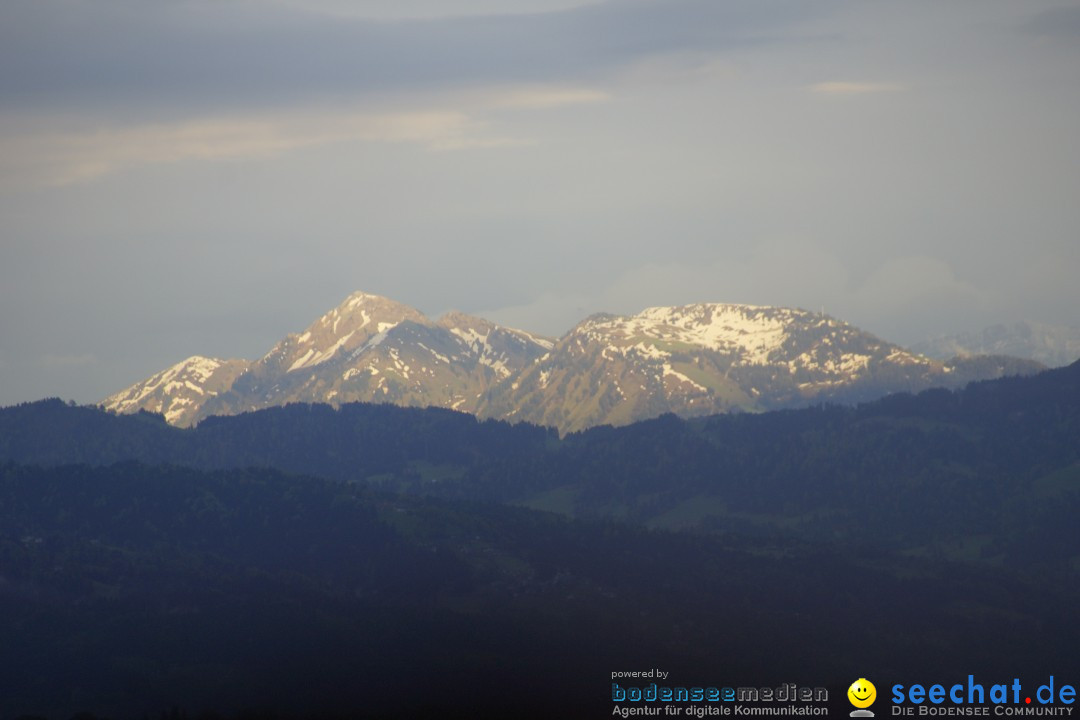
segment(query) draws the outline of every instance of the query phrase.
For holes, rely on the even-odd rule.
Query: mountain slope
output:
[[[249,368],[249,362],[241,359],[224,360],[199,356],[193,356],[149,378],[105,399],[102,404],[106,409],[120,413],[129,413],[141,410],[162,414],[173,425],[186,426],[192,423],[207,400],[229,389],[237,378]]]

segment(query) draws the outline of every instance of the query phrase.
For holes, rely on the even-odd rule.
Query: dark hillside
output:
[[[903,557],[836,544],[812,546],[657,532],[604,523],[574,521],[518,508],[385,496],[335,483],[259,470],[210,472],[130,464],[108,467],[0,468],[0,662],[5,718],[28,712],[62,719],[81,709],[115,717],[155,716],[170,707],[232,714],[246,708],[272,708],[275,713],[418,717],[594,717],[611,713],[606,698],[613,669],[662,666],[682,683],[734,682],[760,685],[792,680],[843,689],[853,671],[886,678],[967,672],[1029,677],[1077,672],[1076,581],[1060,583],[1041,573],[983,569],[925,557]]]

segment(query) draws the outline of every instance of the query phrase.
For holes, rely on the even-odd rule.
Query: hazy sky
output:
[[[1016,319],[1077,325],[1080,291],[1080,3],[974,0],[2,0],[0,9],[0,405],[55,395],[90,403],[192,354],[256,358],[358,289],[390,296],[434,316],[453,308],[556,336],[593,311],[632,313],[648,306],[707,301],[786,305],[825,311],[899,343]]]

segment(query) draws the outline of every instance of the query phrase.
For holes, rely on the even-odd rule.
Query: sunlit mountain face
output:
[[[297,402],[340,404],[361,401],[420,407],[443,407],[484,417],[542,424],[567,432],[604,424],[623,425],[669,412],[684,416],[789,408],[825,401],[850,402],[936,386],[955,387],[971,380],[1036,371],[1039,364],[1002,357],[991,363],[968,358],[947,363],[914,353],[830,316],[797,309],[714,303],[650,308],[634,316],[595,315],[586,319],[557,341],[454,311],[432,321],[414,308],[379,296],[357,291],[299,333],[287,336],[254,362],[193,357],[106,399],[102,405],[116,412],[150,411],[163,414],[170,423],[187,427],[208,416],[232,414]]]

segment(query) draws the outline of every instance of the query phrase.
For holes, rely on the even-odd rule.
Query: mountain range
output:
[[[211,415],[229,415],[292,403],[382,402],[405,406],[450,408],[488,418],[531,422],[571,432],[602,424],[623,425],[669,412],[688,417],[735,411],[761,411],[797,407],[817,402],[858,402],[894,392],[961,386],[972,380],[1035,372],[1043,367],[1038,363],[1004,356],[966,357],[944,361],[917,354],[825,314],[790,308],[711,303],[649,308],[633,316],[593,315],[556,340],[453,311],[433,321],[412,307],[375,295],[357,291],[298,334],[289,334],[257,361],[194,356],[103,400],[104,408],[121,413],[146,411],[163,414],[172,425],[190,426]]]
[[[937,336],[913,345],[912,349],[933,358],[944,359],[988,354],[1013,356],[1032,359],[1050,367],[1058,367],[1068,365],[1080,358],[1080,328],[1022,321],[1010,324],[999,324],[987,327],[981,331]]]

